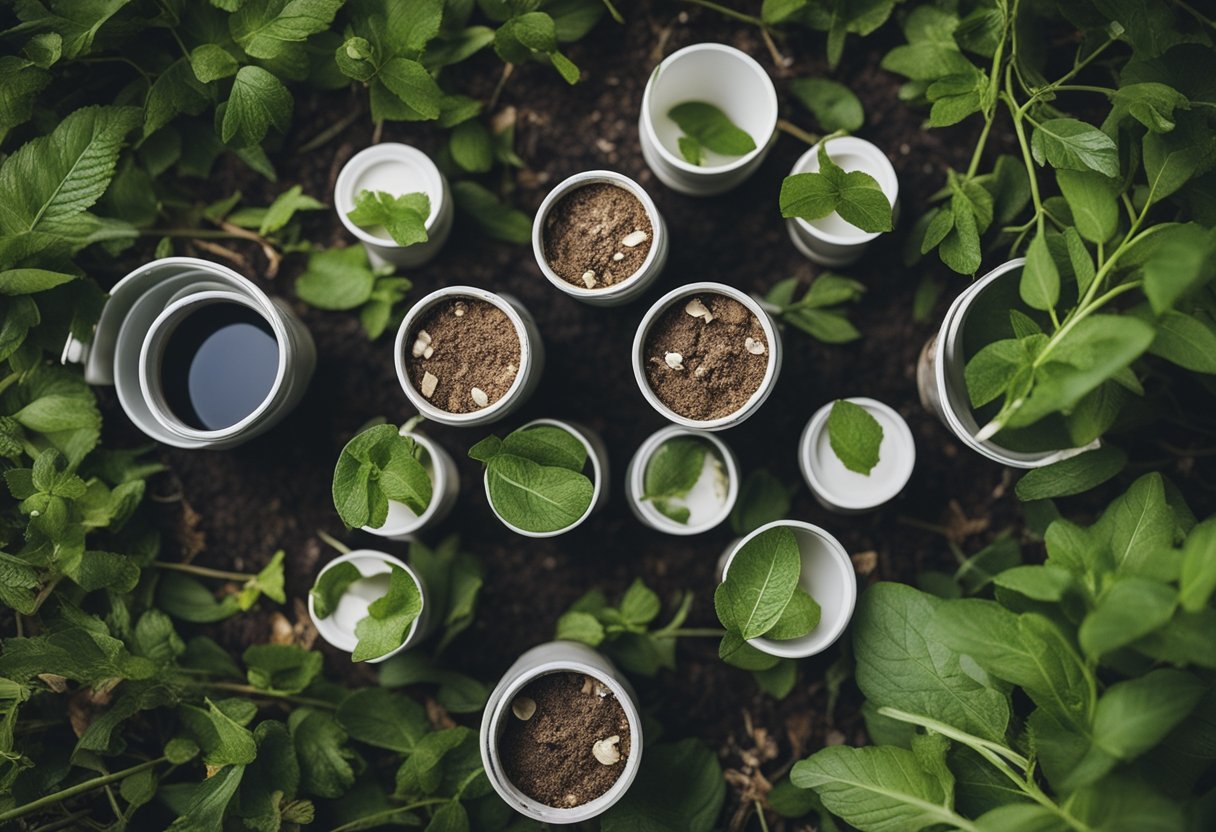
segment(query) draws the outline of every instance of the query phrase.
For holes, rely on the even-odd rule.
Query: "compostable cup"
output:
[[[367,663],[379,663],[419,643],[428,635],[431,623],[427,588],[419,575],[408,565],[396,557],[376,550],[363,549],[352,551],[330,561],[319,573],[317,580],[329,570],[342,563],[352,563],[363,577],[350,585],[337,606],[327,618],[321,618],[316,614],[314,597],[310,591],[308,599],[308,613],[319,635],[328,643],[341,650],[353,653],[357,645],[356,624],[367,616],[370,604],[384,596],[388,588],[388,577],[394,567],[404,570],[418,586],[422,601],[421,610],[398,647],[385,655],[374,659],[369,659]]]
[[[990,439],[977,439],[980,427],[971,408],[965,378],[966,363],[978,348],[967,348],[966,323],[987,298],[1000,298],[1002,293],[1017,298],[1017,285],[1025,258],[1017,258],[1002,264],[972,283],[954,299],[944,318],[938,333],[928,340],[920,355],[917,370],[917,382],[922,404],[937,416],[965,445],[989,459],[1006,466],[1023,469],[1043,467],[1100,447],[1101,441],[1096,439],[1085,446],[1043,451],[1023,451],[1005,447]]]
[[[394,361],[398,379],[408,399],[426,419],[447,425],[462,427],[482,426],[498,421],[520,407],[534,391],[540,380],[544,362],[544,347],[539,331],[533,318],[526,308],[513,296],[469,286],[449,286],[432,292],[424,297],[409,310],[399,327],[394,345]],[[415,324],[423,314],[439,302],[461,298],[485,301],[499,308],[508,318],[514,327],[520,341],[520,365],[512,385],[500,399],[484,408],[466,413],[453,413],[434,406],[412,383],[406,365],[406,342]]]
[[[836,212],[825,217],[815,220],[792,218],[786,220],[787,230],[793,243],[803,255],[814,262],[831,267],[847,266],[859,259],[871,242],[884,232],[866,232],[843,219]],[[861,171],[871,175],[878,183],[893,208],[893,219],[898,217],[898,179],[890,160],[875,144],[853,136],[832,138],[827,145],[829,158],[847,172]],[[819,168],[818,152],[821,144],[816,144],[799,158],[791,171],[791,175],[817,172]]]
[[[597,433],[581,425],[556,419],[544,418],[530,421],[518,430],[541,426],[550,426],[565,430],[577,439],[586,450],[593,489],[591,502],[582,515],[570,525],[564,528],[547,532],[535,532],[522,529],[507,521],[498,511],[491,498],[489,472],[484,473],[483,479],[487,500],[496,517],[510,530],[523,536],[534,538],[547,538],[562,535],[579,526],[604,505],[608,498],[608,456],[606,447]]]
[[[334,194],[334,208],[345,228],[363,244],[372,264],[406,268],[421,266],[436,256],[443,246],[451,231],[454,213],[449,187],[446,179],[428,156],[416,148],[401,143],[385,142],[366,148],[353,156],[342,168],[336,182]],[[415,192],[426,193],[430,202],[430,212],[426,221],[427,240],[410,246],[400,246],[382,229],[364,229],[352,222],[347,214],[355,208],[356,197],[364,190],[386,192],[396,197]]]
[[[879,423],[883,431],[878,463],[867,476],[847,469],[830,446],[827,423],[834,402],[824,405],[808,421],[801,435],[799,446],[799,464],[809,488],[821,505],[832,511],[844,514],[860,513],[876,508],[892,499],[904,488],[911,476],[915,463],[915,442],[906,421],[892,408],[873,399],[859,397],[846,400],[866,409]]]
[[[700,43],[683,48],[668,56],[653,71],[645,87],[639,120],[640,142],[644,160],[659,180],[672,189],[693,196],[708,196],[722,193],[740,184],[759,168],[775,141],[778,116],[778,100],[771,78],[754,59],[733,47],[717,43]],[[732,122],[751,136],[757,148],[740,157],[725,157],[706,150],[702,166],[687,161],[679,151],[678,142],[683,133],[667,113],[675,106],[689,101],[702,101],[720,108]]]
[[[479,742],[484,769],[495,791],[514,810],[535,821],[551,824],[579,823],[597,817],[619,801],[629,789],[639,771],[643,748],[642,720],[635,693],[630,683],[609,659],[586,645],[570,641],[554,641],[529,649],[508,669],[489,696],[481,724]],[[511,718],[511,704],[517,694],[533,680],[549,674],[566,672],[586,675],[601,683],[611,691],[623,708],[630,730],[630,753],[617,780],[603,795],[582,805],[569,808],[549,806],[527,796],[509,780],[499,754],[498,743],[506,720]]]
[[[380,527],[363,526],[363,530],[376,535],[400,541],[410,541],[426,530],[435,527],[446,518],[454,506],[458,497],[460,484],[458,469],[452,457],[436,442],[417,432],[402,430],[401,435],[410,437],[424,450],[429,460],[427,467],[432,484],[432,499],[422,514],[416,514],[402,502],[389,500],[387,518]]]
[[[724,284],[712,282],[697,282],[674,289],[655,302],[645,314],[636,331],[632,348],[635,379],[646,401],[658,412],[670,421],[682,427],[708,431],[724,430],[738,425],[755,413],[773,391],[780,372],[782,360],[782,341],[776,325],[770,314],[751,296]],[[645,371],[645,348],[650,329],[660,315],[672,305],[687,297],[699,294],[720,294],[739,302],[758,318],[768,344],[766,372],[761,384],[744,405],[731,414],[711,420],[696,420],[680,415],[659,399],[649,384]]]
[[[547,195],[537,212],[533,223],[532,238],[533,253],[539,268],[549,282],[561,291],[575,299],[594,306],[615,306],[634,300],[646,291],[660,275],[667,260],[669,243],[665,222],[648,193],[635,181],[617,172],[605,170],[595,170],[578,173],[562,181]],[[580,188],[600,183],[613,185],[631,193],[644,207],[652,227],[651,247],[643,263],[633,275],[616,284],[599,288],[587,288],[569,283],[554,272],[549,263],[544,250],[545,225],[551,210],[566,196]]]
[[[801,559],[800,585],[821,607],[820,623],[808,634],[797,639],[775,640],[761,637],[749,640],[748,644],[767,654],[782,658],[801,659],[824,652],[843,634],[853,614],[857,597],[857,585],[853,565],[844,547],[830,533],[818,526],[797,520],[777,520],[764,525],[729,545],[719,561],[719,574],[723,579],[728,572],[732,561],[742,546],[763,532],[776,527],[788,527],[797,538]]]
[[[626,473],[626,489],[631,510],[642,523],[658,531],[679,536],[695,535],[711,530],[728,517],[737,499],[739,490],[739,470],[735,454],[722,440],[712,433],[668,425],[648,437],[634,454]],[[659,511],[652,502],[644,499],[646,470],[652,458],[665,443],[679,437],[691,437],[704,441],[712,447],[712,453],[707,455],[704,469],[696,485],[682,501],[690,510],[688,523],[679,523]],[[712,480],[715,464],[711,459],[714,455],[719,461],[725,484],[724,492],[719,495]]]
[[[244,276],[222,265],[197,258],[173,257],[155,260],[129,273],[114,286],[88,345],[71,339],[65,347],[64,360],[83,360],[85,380],[94,385],[114,385],[121,407],[134,424],[152,439],[177,447],[193,449],[229,449],[268,430],[288,413],[302,399],[315,367],[316,349],[309,332],[284,301],[270,298]],[[180,321],[203,305],[222,302],[244,304],[266,320],[274,333],[280,358],[272,391],[254,413],[230,427],[213,431],[190,428],[168,410],[159,387],[163,341]]]

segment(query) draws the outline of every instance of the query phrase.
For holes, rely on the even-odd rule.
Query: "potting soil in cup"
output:
[[[412,384],[437,407],[452,413],[469,413],[494,404],[509,391],[518,373],[521,357],[520,339],[514,325],[504,312],[492,303],[475,298],[449,298],[437,303],[422,317],[406,342],[406,365]]]
[[[161,383],[168,406],[185,424],[200,430],[220,430],[234,425],[257,410],[273,389],[279,362],[279,346],[270,324],[253,309],[238,303],[214,303],[202,306],[183,320],[167,339],[161,366]]]
[[[581,288],[593,289],[614,285],[631,277],[644,263],[651,248],[654,231],[644,206],[631,192],[615,185],[601,182],[583,186],[565,195],[547,214],[544,231],[544,257],[553,271],[566,282]]]

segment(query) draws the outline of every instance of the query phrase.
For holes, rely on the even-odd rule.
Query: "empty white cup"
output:
[[[626,473],[626,486],[631,510],[642,523],[658,531],[681,536],[700,534],[717,526],[728,517],[738,497],[740,476],[736,457],[729,447],[714,434],[675,426],[666,426],[648,437],[634,454]],[[701,477],[686,497],[681,499],[680,504],[689,508],[690,515],[687,523],[680,523],[660,512],[651,501],[644,499],[646,469],[653,457],[666,442],[679,437],[693,437],[710,445],[713,450],[707,454]],[[714,482],[715,470],[720,468],[724,482],[719,495],[718,484]]]
[[[830,446],[827,423],[834,402],[824,405],[808,421],[802,433],[799,445],[799,464],[809,488],[821,505],[830,510],[847,514],[864,512],[876,508],[894,498],[908,482],[915,464],[915,443],[907,423],[894,409],[873,399],[859,397],[846,400],[862,407],[878,421],[883,431],[878,464],[866,475],[847,469]]]

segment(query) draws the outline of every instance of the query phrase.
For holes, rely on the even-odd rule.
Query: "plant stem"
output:
[[[709,0],[683,0],[683,2],[689,3],[706,8],[738,21],[751,24],[762,28],[766,28],[764,21],[757,17],[744,13]]]
[[[376,812],[334,827],[330,832],[348,832],[355,829],[362,828],[364,824],[370,821],[391,817],[398,813],[409,811],[431,805],[449,802],[450,798],[432,798],[399,807],[394,807]]]
[[[785,119],[779,118],[776,124],[777,129],[803,141],[812,146],[816,144],[820,141],[819,137],[802,129]]]
[[[769,832],[769,828],[768,826],[764,808],[759,800],[753,800],[756,814],[759,821],[762,832]]]
[[[337,708],[336,704],[324,700],[268,691],[245,684],[232,682],[212,681],[205,681],[200,684],[213,689],[241,694],[253,697],[263,697],[283,701],[302,706],[323,708],[333,710]]]
[[[1111,88],[1088,85],[1060,85],[1053,88],[1056,91],[1094,92],[1108,96],[1113,96],[1117,90]]]
[[[672,638],[687,637],[709,637],[720,638],[726,635],[725,629],[711,628],[678,628],[670,630],[659,630],[652,633],[656,637],[668,637]]]
[[[350,552],[350,548],[323,530],[318,530],[317,533],[321,540],[342,554],[346,554]]]
[[[174,571],[178,571],[195,575],[223,580],[244,582],[255,576],[246,574],[221,570],[181,563],[158,561],[153,561],[150,565],[154,567]]]
[[[168,760],[163,756],[156,759],[147,761],[117,772],[98,776],[37,799],[16,808],[0,813],[0,824],[50,806],[79,795],[121,780],[128,776],[154,767]]]
[[[171,228],[169,229],[142,229],[138,232],[140,236],[204,239],[237,239],[241,236],[223,231],[207,229]]]
[[[1031,764],[1028,759],[1002,744],[981,738],[934,719],[888,707],[879,708],[879,713],[896,720],[926,728],[977,750],[985,748],[1015,764],[1025,772]]]

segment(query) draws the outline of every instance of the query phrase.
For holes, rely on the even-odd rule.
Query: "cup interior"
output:
[[[910,478],[915,462],[915,449],[912,434],[905,421],[888,407],[872,400],[859,398],[848,400],[863,407],[878,421],[883,431],[878,463],[867,476],[846,468],[830,445],[826,422],[832,405],[825,406],[813,417],[801,450],[812,487],[831,503],[843,509],[861,510],[881,505],[897,495]]]
[[[883,152],[870,142],[850,136],[831,139],[827,144],[828,157],[846,172],[863,171],[876,179],[888,201],[894,205],[898,195],[898,181],[893,167]],[[797,219],[799,223],[814,230],[817,235],[829,241],[844,244],[853,244],[876,238],[879,232],[866,232],[843,219],[839,214],[833,212],[827,216],[816,220]],[[794,166],[793,174],[819,172],[818,144],[805,153]]]
[[[396,143],[382,143],[365,149],[351,158],[341,172],[335,187],[335,207],[341,219],[351,232],[361,239],[377,244],[395,246],[395,242],[384,228],[362,228],[355,225],[347,215],[354,209],[356,197],[364,190],[381,191],[397,196],[418,192],[426,193],[430,201],[430,210],[425,224],[430,231],[438,215],[443,199],[443,182],[435,165],[425,154],[413,147]]]
[[[392,568],[401,568],[412,578],[417,581],[411,570],[397,559],[374,551],[366,550],[352,552],[332,561],[319,573],[318,578],[340,563],[350,562],[363,576],[351,584],[341,598],[336,608],[325,619],[317,616],[311,593],[308,601],[309,611],[319,634],[331,645],[347,652],[353,652],[358,644],[358,639],[355,629],[359,621],[367,616],[370,604],[384,596],[388,591]],[[413,621],[401,644],[406,645],[413,636],[422,618],[421,614]]]
[[[651,522],[665,530],[678,534],[693,534],[713,528],[726,519],[736,502],[739,486],[739,476],[734,456],[724,444],[711,434],[674,427],[670,427],[653,434],[640,448],[630,469],[630,489],[637,506]],[[659,511],[652,501],[643,499],[646,471],[654,456],[665,443],[680,437],[693,437],[707,444],[710,450],[703,465],[701,476],[694,488],[678,503],[690,509],[689,522],[681,524]],[[724,480],[725,487],[719,496],[719,477]]]
[[[778,113],[777,99],[771,79],[759,64],[739,50],[720,44],[699,44],[674,53],[661,63],[650,79],[644,105],[661,150],[678,167],[691,171],[718,171],[746,164],[766,147],[775,129]],[[703,163],[699,167],[687,162],[679,150],[678,140],[684,134],[668,114],[674,106],[690,101],[701,101],[715,105],[754,140],[757,148],[741,157],[724,156],[705,149]]]

